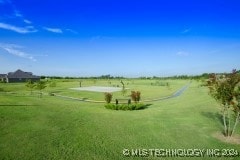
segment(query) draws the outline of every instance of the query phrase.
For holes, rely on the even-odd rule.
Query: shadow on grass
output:
[[[219,129],[221,130],[222,135],[225,135],[225,133],[223,129],[224,124],[222,115],[221,114],[216,112],[217,113],[209,112],[201,112],[202,115],[210,119],[215,121],[220,122],[221,126],[222,125]],[[227,117],[226,120],[227,121],[226,124],[228,122]]]
[[[19,97],[34,97],[40,95],[36,93],[29,94],[31,93],[27,94],[29,93],[24,93],[10,92],[0,92],[1,97],[2,96],[6,96]]]
[[[147,109],[149,105],[150,106],[153,104],[146,104],[140,109],[139,110]]]
[[[214,112],[216,113],[210,112],[201,112],[202,115],[206,117],[215,121],[221,122],[222,125],[224,125],[222,115],[220,113]]]

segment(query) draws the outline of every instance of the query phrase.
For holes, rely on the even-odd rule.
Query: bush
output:
[[[107,104],[111,103],[112,98],[112,94],[107,92],[105,94],[105,99],[106,103],[109,103]]]
[[[136,104],[129,104],[131,105],[126,104],[122,104],[116,105],[117,104],[112,104],[108,103],[110,104],[105,104],[105,108],[115,110],[139,110],[147,108],[148,105],[140,103]]]
[[[131,91],[131,97],[134,102],[137,103],[140,101],[141,97],[141,92],[139,91]]]
[[[54,92],[49,92],[49,96],[55,96]]]
[[[105,108],[110,109],[115,109],[115,105],[113,104],[112,104],[108,103],[110,104],[105,104]]]

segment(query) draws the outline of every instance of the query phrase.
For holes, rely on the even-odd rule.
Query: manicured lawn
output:
[[[157,81],[155,80],[141,80],[135,79],[137,80],[124,80],[126,91],[127,92],[123,95],[121,91],[119,92],[114,92],[113,95],[113,99],[118,98],[129,98],[132,90],[137,90],[141,91],[142,95],[142,100],[151,99],[153,99],[166,96],[173,94],[176,90],[180,89],[183,85],[187,84],[190,81],[182,80],[161,80],[162,83],[167,82],[169,83],[169,87],[165,86],[151,85],[151,83],[155,83]],[[61,82],[57,83],[57,87],[55,88],[51,88],[49,87],[45,90],[48,92],[55,92],[58,94],[66,96],[70,96],[76,98],[83,98],[91,100],[96,100],[100,101],[104,100],[104,94],[102,93],[97,92],[79,91],[68,89],[70,88],[79,87],[79,81],[74,81],[76,82]],[[111,84],[110,85],[108,80],[98,80],[94,83],[90,80],[82,80],[82,86],[109,86],[114,87],[118,86],[121,88],[122,86],[119,80],[110,80]]]
[[[187,84],[190,81],[184,80],[158,80],[159,82],[164,83],[168,82],[170,87],[158,85],[151,85],[151,83],[155,84],[157,80],[141,80],[137,79],[131,80],[125,79],[127,80],[123,80],[125,84],[125,88],[127,89],[125,94],[123,95],[122,91],[113,93],[113,100],[117,98],[129,98],[132,90],[136,90],[141,92],[141,94],[142,100],[153,99],[171,95],[183,86]],[[70,89],[70,88],[74,88],[79,87],[79,80],[58,80],[56,81],[57,87],[48,87],[43,91],[46,93],[52,92],[58,94],[65,96],[68,96],[76,98],[82,98],[90,100],[94,100],[103,101],[104,99],[104,94],[100,92],[79,91]],[[90,80],[80,80],[82,81],[82,85],[83,87],[90,86],[108,86],[115,87],[119,86],[121,88],[122,86],[120,82],[120,80],[116,80],[112,79],[114,80],[97,80],[96,81]],[[11,91],[29,95],[30,92],[26,88],[24,83],[8,84],[1,84],[0,82],[0,88],[2,88],[6,91]],[[110,85],[109,81],[112,83]]]
[[[43,96],[43,98],[39,98],[35,95],[31,96],[24,88],[24,84],[1,84],[0,87],[10,90],[18,88],[17,92],[26,94],[6,94],[0,93],[0,159],[57,159],[100,159],[104,160],[121,159],[142,159],[138,157],[124,157],[121,151],[125,148],[130,149],[150,149],[154,148],[187,149],[221,149],[228,148],[237,149],[240,153],[240,145],[228,144],[215,139],[212,135],[222,130],[222,126],[218,118],[220,111],[218,105],[207,93],[207,89],[203,87],[199,87],[199,83],[193,82],[188,89],[181,96],[163,101],[154,102],[147,109],[135,111],[118,111],[105,109],[103,104],[88,103],[64,99],[52,96]],[[161,91],[160,87],[165,88],[159,85],[159,95],[156,95],[158,88],[152,94],[151,92],[155,87],[148,86],[149,81],[145,80],[136,80],[130,86],[137,89],[142,90],[142,94],[148,97],[169,95],[170,91],[165,93]],[[59,90],[63,93],[65,88],[71,88],[74,84],[78,85],[78,81],[74,82],[67,82],[62,85],[57,84],[57,87],[52,89],[46,89],[46,91]],[[170,82],[172,88],[171,92],[187,83],[187,81],[175,81]],[[215,158],[204,157],[207,159],[226,159],[225,157]],[[161,159],[163,158],[149,156],[148,159]],[[238,126],[236,133],[240,134],[240,127]],[[106,82],[102,81],[98,85],[102,85]],[[240,157],[227,158],[230,159],[237,159]],[[202,159],[193,157],[188,159]],[[66,91],[65,94],[71,93],[71,91]],[[176,159],[187,159],[179,157]],[[91,85],[92,81],[87,84]],[[171,157],[169,159],[175,159]]]

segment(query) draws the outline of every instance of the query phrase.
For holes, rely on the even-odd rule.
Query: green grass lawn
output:
[[[151,99],[153,99],[170,95],[174,93],[175,91],[179,89],[184,85],[190,81],[182,80],[168,80],[167,82],[169,83],[169,87],[163,86],[150,85],[152,84],[150,83],[155,83],[156,80],[140,80],[136,79],[136,80],[129,81],[131,80],[124,80],[125,86],[127,89],[125,95],[123,95],[121,91],[119,92],[114,92],[113,95],[113,99],[120,98],[129,98],[132,90],[137,90],[141,92],[142,94],[142,100]],[[58,87],[54,88],[47,87],[46,91],[49,92],[55,92],[58,94],[66,96],[70,96],[76,98],[83,98],[91,100],[96,100],[100,101],[104,100],[104,94],[99,92],[79,91],[68,89],[71,88],[79,87],[79,81],[75,81],[73,82],[67,82],[61,83],[63,82],[57,83]],[[122,86],[119,80],[110,80],[111,84],[110,85],[108,80],[97,80],[95,83],[90,80],[82,80],[82,85],[83,87],[88,86],[109,86],[114,87],[112,86],[117,86],[121,87]],[[167,80],[161,80],[161,82],[165,82]]]
[[[240,146],[238,145],[225,143],[213,137],[212,135],[222,130],[222,126],[218,116],[220,112],[218,104],[207,94],[207,88],[199,87],[199,83],[193,82],[188,89],[181,96],[163,101],[154,102],[147,109],[135,111],[118,111],[105,109],[104,104],[99,104],[82,102],[51,96],[43,96],[43,98],[39,98],[35,95],[30,96],[23,84],[0,84],[5,90],[18,92],[15,94],[8,94],[0,93],[0,159],[20,159],[22,160],[37,159],[41,160],[46,159],[77,159],[81,160],[86,159],[99,159],[103,160],[124,159],[143,159],[140,157],[125,157],[122,153],[122,149],[159,149],[163,148],[176,149],[195,149],[237,149],[240,153]],[[188,82],[172,80],[170,83],[171,89],[168,93],[166,87],[159,86],[159,92],[157,87],[152,88],[149,84],[150,80],[135,80],[134,83],[130,82],[129,87],[140,90],[145,98],[164,96],[170,94]],[[71,82],[57,83],[57,88],[47,88],[46,91],[58,90],[64,93],[64,89],[77,86],[79,82]],[[106,81],[98,81],[96,85],[104,85]],[[204,157],[207,159],[226,159],[225,157],[215,158]],[[165,159],[151,156],[146,159]],[[99,97],[91,93],[90,98]],[[240,134],[239,125],[235,133]],[[239,159],[239,157],[233,157],[227,159]],[[69,94],[72,91],[66,91],[65,94]],[[88,86],[93,85],[89,80]],[[191,159],[203,159],[201,158],[188,158]],[[82,97],[81,93],[75,93]],[[155,88],[154,93],[150,91]],[[187,159],[179,157],[176,159]],[[74,96],[74,92],[69,95]],[[171,157],[166,159],[175,159]]]
[[[151,85],[151,83],[155,83],[157,81],[155,80],[141,80],[137,79],[131,80],[125,79],[127,80],[123,80],[125,84],[125,88],[127,88],[126,93],[123,95],[122,91],[116,92],[113,93],[113,100],[117,98],[130,98],[130,95],[132,90],[136,90],[141,92],[141,99],[143,100],[154,99],[163,97],[171,95],[183,86],[187,84],[190,81],[184,80],[160,80],[160,82],[164,83],[168,82],[169,83],[169,87],[165,86],[155,85]],[[79,80],[74,80],[70,81],[64,80],[55,80],[57,85],[56,87],[48,87],[42,91],[49,94],[51,92],[65,96],[68,96],[76,98],[85,98],[83,99],[102,101],[104,100],[104,93],[98,92],[80,91],[69,89],[79,87]],[[120,80],[112,79],[114,80],[95,80],[97,81],[89,80],[81,80],[82,82],[82,87],[91,86],[112,86],[110,87],[117,86],[122,87]],[[24,83],[6,84],[1,84],[0,82],[0,88],[4,88],[4,91],[12,92],[16,92],[23,94],[29,95],[30,92],[26,88]],[[111,84],[108,83],[111,82]]]

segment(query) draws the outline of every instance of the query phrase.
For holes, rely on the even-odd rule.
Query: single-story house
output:
[[[3,75],[5,74],[1,74],[0,77],[1,80],[8,83],[17,82],[26,82],[27,80],[38,81],[40,80],[40,76],[33,75],[31,72],[25,72],[19,69],[17,71],[13,72],[8,72],[10,73]]]

